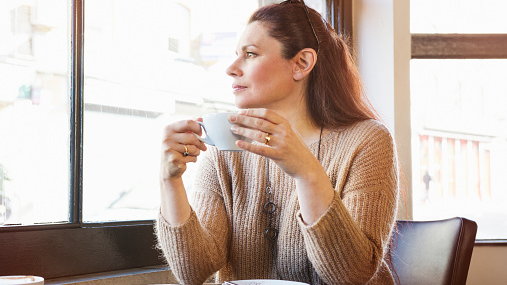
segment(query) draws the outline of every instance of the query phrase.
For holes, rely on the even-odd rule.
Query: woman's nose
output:
[[[227,75],[232,76],[230,77],[235,77],[243,75],[242,74],[241,69],[239,68],[237,64],[237,60],[233,62],[226,70]]]

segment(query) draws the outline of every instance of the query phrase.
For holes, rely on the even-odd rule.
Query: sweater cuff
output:
[[[183,223],[176,225],[172,225],[166,220],[162,214],[160,209],[159,209],[157,222],[161,225],[164,225],[165,227],[177,229],[175,228],[181,228],[190,223],[192,219],[197,219],[197,217],[195,212],[191,207],[191,212],[189,216]]]
[[[306,223],[303,218],[300,210],[297,211],[296,216],[298,222],[300,226],[301,230],[306,230],[306,231],[317,228],[321,224],[326,222],[324,221],[331,219],[333,209],[337,207],[336,203],[340,203],[341,201],[340,197],[339,196],[336,191],[334,191],[334,195],[332,200],[331,203],[327,209],[317,220],[310,224]]]
[[[192,209],[189,217],[186,221],[181,224],[176,225],[172,225],[165,219],[159,210],[158,218],[156,221],[157,226],[156,227],[156,231],[158,236],[168,238],[166,237],[184,236],[186,232],[191,232],[195,230],[195,226],[199,224],[195,211]]]
[[[351,239],[358,240],[362,240],[364,236],[363,232],[359,229],[357,223],[352,219],[351,215],[343,203],[339,194],[336,191],[332,201],[326,212],[312,224],[306,224],[303,219],[299,210],[297,214],[297,219],[302,233],[305,240],[309,241],[312,240],[316,244],[324,242],[324,244],[328,238],[331,243],[336,242],[336,238],[343,240]],[[324,241],[320,239],[324,237]]]
[[[176,267],[181,262],[178,257],[179,253],[186,252],[189,250],[188,241],[193,241],[190,238],[199,224],[196,213],[192,210],[189,218],[182,224],[176,225],[172,225],[167,222],[160,212],[156,224],[156,234],[158,241],[159,248],[162,250],[166,257],[167,261],[171,267]]]
[[[203,241],[201,235],[195,233],[200,226],[196,213],[192,210],[190,217],[182,224],[173,226],[168,223],[160,213],[159,214],[156,225],[156,233],[159,247],[165,255],[167,262],[173,273],[180,283],[187,284],[201,284],[209,277],[207,273],[212,271],[210,263],[206,263],[206,260],[209,260],[209,253],[205,250],[195,251],[194,248],[202,248]]]

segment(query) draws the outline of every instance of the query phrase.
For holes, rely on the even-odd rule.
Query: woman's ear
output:
[[[292,60],[293,62],[293,78],[296,82],[303,79],[310,74],[316,63],[317,59],[317,54],[314,49],[310,48],[304,48],[295,55]]]

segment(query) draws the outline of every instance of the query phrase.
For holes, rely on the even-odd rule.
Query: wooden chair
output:
[[[456,217],[451,219],[430,221],[397,221],[397,228],[393,237],[390,253],[391,263],[395,279],[398,284],[405,285],[431,284],[435,285],[444,284],[465,284],[467,277],[478,225],[473,221],[463,218]]]

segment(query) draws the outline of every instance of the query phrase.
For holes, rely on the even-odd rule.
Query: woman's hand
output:
[[[312,224],[320,218],[327,210],[332,203],[335,192],[325,171],[316,157],[311,152],[302,140],[300,136],[292,129],[290,124],[286,119],[272,111],[265,109],[249,109],[241,111],[236,115],[230,116],[230,121],[235,124],[233,127],[233,132],[261,143],[261,145],[249,143],[241,140],[235,142],[239,147],[246,150],[272,159],[276,163],[289,175],[295,179],[298,198],[301,213],[303,220],[306,224]]]
[[[257,144],[253,144],[242,140],[236,142],[239,147],[248,151],[270,158],[276,163],[289,175],[297,179],[304,179],[316,170],[321,170],[321,165],[302,140],[300,136],[293,130],[289,122],[284,118],[273,111],[266,109],[250,109],[238,111],[238,115],[232,115],[229,119],[233,124],[232,131],[237,134],[261,143],[261,145]]]
[[[174,179],[181,178],[186,169],[186,164],[189,162],[196,162],[201,150],[203,151],[207,150],[205,144],[196,137],[196,134],[200,136],[202,132],[200,125],[195,120],[184,120],[169,124],[164,128],[162,146],[162,150],[160,178],[162,182]]]

